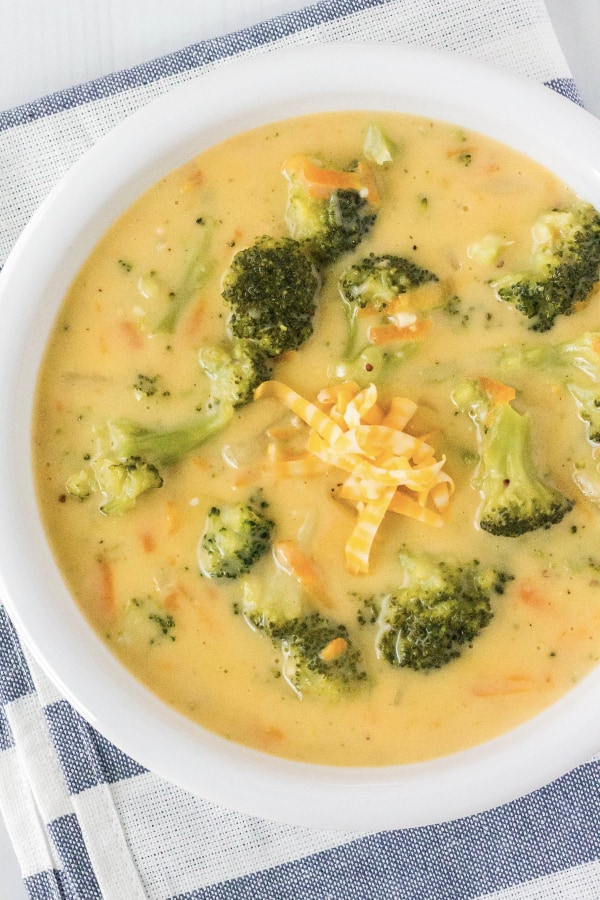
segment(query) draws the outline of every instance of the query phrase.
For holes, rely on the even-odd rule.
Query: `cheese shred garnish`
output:
[[[339,492],[340,498],[353,504],[357,511],[357,522],[346,543],[346,567],[351,574],[367,574],[373,542],[387,512],[394,512],[436,527],[444,525],[443,512],[447,506],[454,487],[452,480],[444,470],[445,458],[436,459],[434,449],[425,437],[415,437],[404,430],[418,409],[410,399],[395,397],[386,410],[379,403],[375,384],[362,389],[354,381],[326,387],[318,393],[316,404],[311,402],[280,381],[267,381],[260,385],[254,399],[272,398],[280,401],[310,428],[304,451],[287,458],[280,444],[274,442],[269,445],[268,456],[280,475],[294,476],[314,474],[332,467],[347,473]]]

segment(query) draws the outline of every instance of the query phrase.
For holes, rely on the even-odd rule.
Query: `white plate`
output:
[[[307,765],[266,756],[210,734],[165,706],[128,674],[93,633],[67,592],[48,546],[38,513],[33,485],[30,437],[34,387],[47,336],[70,281],[103,231],[141,192],[168,171],[226,136],[266,122],[317,111],[348,109],[396,110],[445,120],[502,140],[547,166],[591,202],[600,208],[600,124],[580,108],[541,86],[461,58],[415,48],[323,45],[276,52],[229,64],[180,87],[131,116],[89,152],[60,183],[24,231],[0,278],[0,303],[3,313],[0,347],[0,589],[19,632],[58,687],[95,727],[131,756],[161,776],[219,804],[267,818],[316,827],[365,830],[427,824],[475,813],[537,788],[600,750],[600,671],[593,672],[564,699],[522,727],[477,748],[426,763],[398,767],[350,769]]]

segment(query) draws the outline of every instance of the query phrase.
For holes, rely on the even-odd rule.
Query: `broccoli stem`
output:
[[[493,534],[513,537],[558,523],[574,504],[553,488],[543,483],[538,475],[532,458],[530,421],[528,417],[520,414],[507,403],[496,407],[493,421],[488,427],[482,451],[482,461],[485,474],[483,484],[484,500],[480,514],[480,528]]]
[[[473,485],[479,489],[482,499],[479,515],[479,526],[493,535],[513,538],[531,531],[557,524],[573,507],[573,501],[542,480],[537,471],[532,452],[530,419],[513,408],[511,404],[515,396],[513,387],[484,378],[477,381],[467,381],[452,391],[452,400],[461,411],[467,413],[476,426],[481,458],[480,467],[473,480]]]
[[[168,310],[157,325],[157,332],[173,333],[183,312],[195,295],[205,284],[214,269],[214,262],[209,257],[209,249],[213,234],[213,228],[208,228],[204,231],[203,240],[185,269],[181,283],[170,295],[170,301]]]
[[[112,420],[107,423],[110,449],[117,458],[140,457],[151,461],[160,467],[173,465],[211,438],[229,423],[233,416],[233,406],[226,403],[218,403],[208,412],[201,415],[198,419],[185,425],[169,429],[148,428],[125,420]]]

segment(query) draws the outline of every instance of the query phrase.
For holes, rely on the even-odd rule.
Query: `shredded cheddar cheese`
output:
[[[286,458],[284,449],[273,440],[269,446],[268,457],[282,475],[314,474],[332,467],[348,473],[339,492],[340,498],[355,505],[357,512],[356,524],[346,543],[346,568],[353,574],[368,573],[371,550],[377,533],[388,511],[407,516],[437,528],[443,524],[442,513],[447,506],[453,490],[452,478],[443,470],[446,458],[436,459],[434,449],[425,438],[413,436],[404,430],[416,411],[418,406],[407,398],[395,397],[387,410],[379,404],[376,387],[372,384],[362,390],[354,381],[326,387],[317,395],[317,403],[311,402],[283,383],[268,380],[255,391],[255,399],[271,398],[279,400],[309,427],[305,450],[291,458]]]

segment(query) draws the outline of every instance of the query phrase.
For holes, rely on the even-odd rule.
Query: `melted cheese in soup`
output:
[[[517,726],[558,699],[596,665],[600,649],[599,513],[572,481],[578,461],[592,453],[581,422],[565,392],[549,390],[547,372],[511,372],[519,409],[530,414],[536,466],[575,506],[558,525],[515,538],[494,537],[475,527],[480,496],[472,481],[477,459],[477,439],[469,416],[459,415],[449,397],[457,377],[498,377],[496,349],[548,337],[532,334],[520,312],[496,299],[488,282],[498,276],[497,262],[473,257],[472,247],[488,235],[500,236],[505,267],[523,264],[531,243],[531,224],[542,211],[573,202],[572,193],[549,172],[503,145],[444,123],[393,114],[342,113],[306,117],[258,128],[208,150],[152,187],[109,229],[77,276],[58,315],[40,375],[33,435],[40,508],[56,558],[77,603],[95,630],[130,671],[168,704],[221,736],[279,756],[334,765],[388,765],[441,756],[484,741]],[[221,279],[236,252],[264,234],[284,237],[287,184],[280,171],[285,160],[300,152],[342,169],[362,156],[366,130],[374,122],[396,147],[392,162],[371,165],[382,201],[375,226],[357,249],[326,267],[311,339],[276,363],[273,377],[314,402],[343,354],[346,326],[337,283],[343,268],[371,253],[404,255],[437,275],[439,281],[423,289],[431,327],[414,354],[390,369],[378,387],[382,404],[395,395],[413,400],[417,409],[406,430],[428,439],[455,485],[440,528],[388,511],[376,534],[367,574],[351,574],[345,563],[345,543],[356,522],[356,508],[337,496],[338,470],[285,477],[267,455],[267,430],[290,426],[291,416],[277,399],[267,398],[238,409],[228,428],[176,465],[162,470],[163,486],[140,495],[134,509],[121,516],[104,516],[94,495],[83,501],[66,494],[65,483],[96,452],[98,432],[111,417],[130,418],[145,425],[174,426],[193,417],[207,395],[207,381],[197,361],[200,347],[227,340],[227,310],[221,295]],[[361,688],[336,697],[298,696],[281,675],[282,651],[239,616],[239,585],[235,580],[204,578],[197,564],[197,546],[209,508],[246,499],[260,487],[278,540],[299,542],[311,560],[320,583],[315,608],[345,625],[362,654],[368,677]],[[513,576],[504,593],[493,596],[493,620],[461,655],[442,668],[418,672],[376,658],[373,627],[357,625],[358,600],[398,586],[403,577],[398,555],[402,545],[506,570]],[[557,321],[550,339],[559,341],[597,327],[600,317],[597,295],[585,309]],[[172,294],[187,300],[169,331],[157,327],[173,303]],[[270,577],[272,561],[265,557],[255,571]]]

